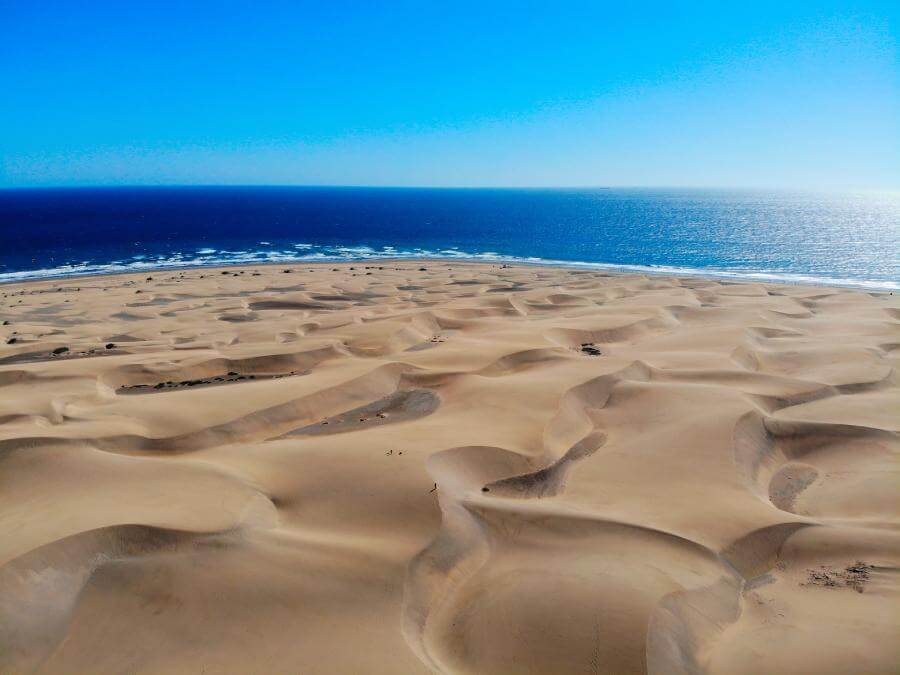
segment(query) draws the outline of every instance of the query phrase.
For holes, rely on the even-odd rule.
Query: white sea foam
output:
[[[366,260],[392,258],[457,259],[498,263],[511,263],[558,266],[596,270],[684,276],[697,276],[740,280],[841,286],[883,291],[900,290],[900,283],[881,280],[826,277],[808,274],[788,273],[771,270],[737,270],[667,266],[634,265],[510,256],[505,256],[495,251],[473,252],[460,251],[457,247],[435,250],[419,248],[403,249],[387,245],[378,249],[368,246],[330,246],[299,243],[288,249],[266,249],[234,251],[204,248],[191,252],[178,252],[149,259],[144,255],[137,255],[129,259],[103,263],[90,261],[84,261],[48,268],[4,272],[0,273],[0,283],[73,276],[136,272],[157,269],[271,263],[289,263]]]

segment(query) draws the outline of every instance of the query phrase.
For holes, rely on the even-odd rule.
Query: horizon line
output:
[[[235,188],[239,189],[256,188],[341,189],[404,190],[552,190],[743,190],[749,191],[760,190],[792,192],[900,192],[900,188],[890,187],[829,186],[825,187],[791,186],[741,185],[534,185],[410,185],[311,183],[145,183],[99,184],[85,183],[80,184],[16,185],[0,186],[0,191],[78,190],[99,189],[184,189],[211,188],[220,189]]]

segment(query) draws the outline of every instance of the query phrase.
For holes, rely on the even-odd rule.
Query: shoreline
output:
[[[207,264],[161,265],[148,264],[137,269],[50,274],[20,279],[0,279],[0,288],[21,284],[29,284],[70,279],[83,279],[146,274],[156,272],[185,271],[308,265],[314,266],[371,264],[380,262],[443,263],[496,266],[500,265],[581,270],[623,275],[632,274],[645,274],[656,277],[691,278],[721,280],[738,283],[761,283],[828,288],[841,288],[867,292],[892,294],[900,289],[900,282],[868,280],[834,279],[789,273],[745,272],[726,270],[707,270],[691,268],[665,267],[572,261],[524,259],[513,257],[400,256],[318,259],[290,259],[259,262],[239,261],[232,263],[218,261]],[[32,272],[26,271],[5,274],[28,274]]]

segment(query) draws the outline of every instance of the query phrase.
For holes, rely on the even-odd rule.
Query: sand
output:
[[[900,296],[836,288],[608,273],[557,268],[394,260],[369,263],[202,269],[48,281],[0,286],[0,473],[0,673],[56,673],[889,673],[900,665],[900,440]]]

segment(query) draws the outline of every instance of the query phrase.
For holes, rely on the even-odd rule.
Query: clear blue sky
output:
[[[189,2],[0,0],[0,186],[131,184],[242,184],[744,186],[900,188],[900,2],[689,2],[532,3],[522,2]]]

